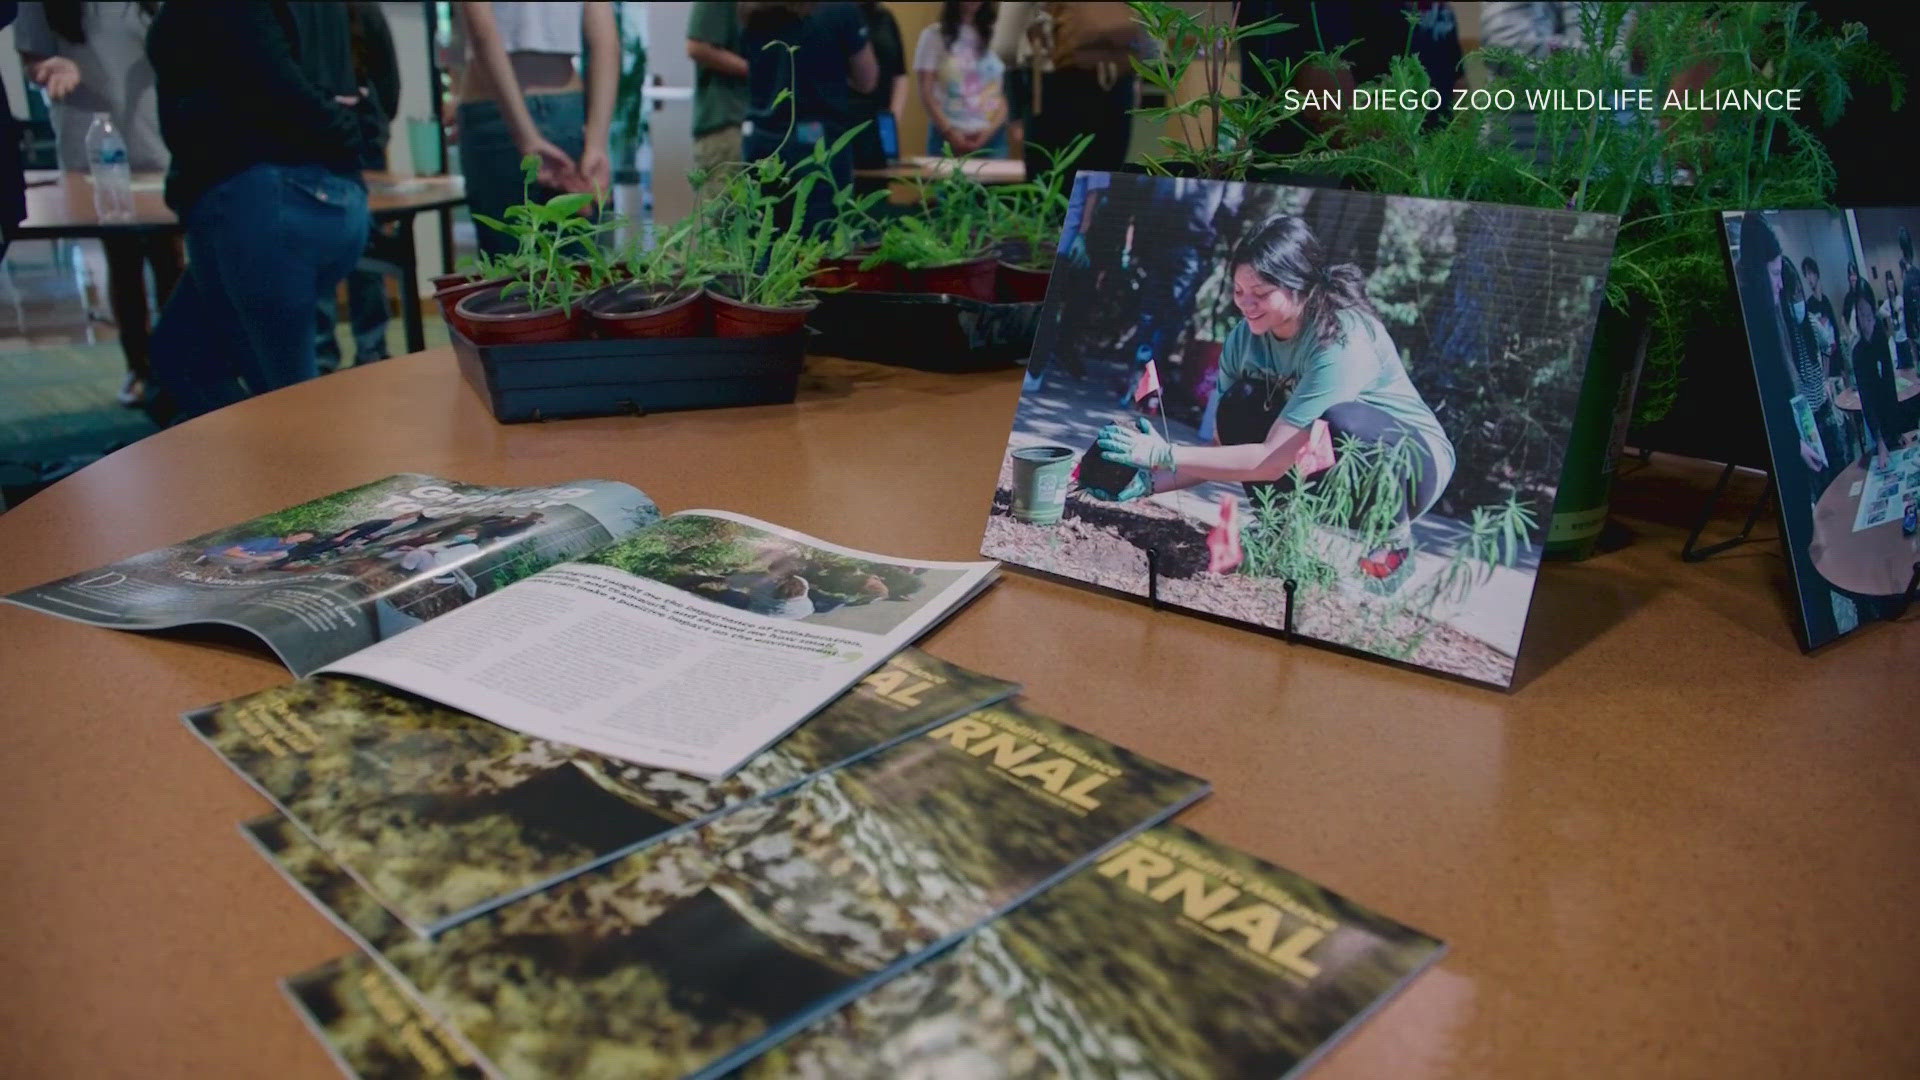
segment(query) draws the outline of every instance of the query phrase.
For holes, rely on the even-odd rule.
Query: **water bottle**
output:
[[[133,217],[133,198],[128,153],[124,139],[107,113],[95,113],[85,138],[96,213],[101,221],[125,221]]]

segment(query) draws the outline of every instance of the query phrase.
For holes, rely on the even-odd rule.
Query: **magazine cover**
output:
[[[1074,1080],[1085,1077],[1191,1080],[1279,1079],[1301,1068],[1441,954],[1440,942],[1353,903],[1299,876],[1169,823],[1132,838],[1094,863],[967,937],[954,949],[892,979],[770,1051],[738,1074],[751,1080],[937,1077],[946,1080]]]
[[[433,703],[357,680],[326,676],[294,683],[194,712],[185,718],[190,727],[414,931],[425,936],[626,852],[679,828],[1009,696],[1016,687],[910,649],[890,659],[847,693],[722,782],[642,767],[524,735]]]
[[[1914,524],[1920,497],[1920,450],[1914,443],[1920,421],[1920,379],[1915,360],[1920,324],[1920,266],[1916,266],[1913,236],[1920,231],[1920,208],[1766,211],[1722,215],[1768,437],[1787,553],[1801,616],[1802,645],[1816,649],[1868,621],[1895,614],[1920,569],[1920,540]]]
[[[5,597],[25,607],[99,626],[132,630],[159,630],[195,624],[233,625],[262,639],[291,671],[300,676],[562,561],[599,549],[659,519],[656,506],[632,486],[596,479],[522,490],[468,485],[417,474],[400,474]]]
[[[1618,220],[1609,216],[1261,184],[1080,172],[981,551],[1041,571],[1145,597],[1152,551],[1159,598],[1170,605],[1278,630],[1285,626],[1286,581],[1295,583],[1293,628],[1300,636],[1498,686],[1510,685],[1610,261]]]
[[[478,1080],[485,1076],[462,1045],[414,1003],[382,968],[363,955],[354,953],[282,981],[282,987],[297,1012],[345,1075],[356,1080]]]
[[[722,1075],[872,984],[1017,904],[1132,833],[1167,817],[1205,792],[1205,783],[1042,717],[1003,703],[971,714],[810,780],[782,796],[752,803],[541,893],[450,929],[432,942],[411,938],[383,951],[388,965],[499,1074],[519,1078],[606,1076],[641,1078]]]

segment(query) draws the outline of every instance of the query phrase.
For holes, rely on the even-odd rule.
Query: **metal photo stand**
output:
[[[1144,553],[1147,560],[1147,597],[1151,610],[1157,611],[1163,609],[1158,595],[1159,575],[1159,553],[1157,548],[1145,548]],[[1282,638],[1290,644],[1297,642],[1294,631],[1294,598],[1297,584],[1289,577],[1282,582],[1284,597]],[[1920,564],[1916,564],[1916,577],[1920,580]]]
[[[1752,507],[1740,532],[1734,536],[1703,547],[1696,546],[1723,496],[1738,465],[1729,461],[1725,466],[1714,489],[1702,507],[1698,517],[1681,551],[1682,560],[1689,563],[1699,562],[1719,553],[1747,543],[1751,540],[1751,533],[1762,514],[1770,504],[1775,493],[1774,477],[1770,471],[1765,472],[1766,480],[1764,488]]]

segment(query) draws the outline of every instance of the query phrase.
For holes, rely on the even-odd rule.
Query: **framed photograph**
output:
[[[1920,562],[1920,544],[1902,526],[1906,501],[1920,495],[1915,429],[1920,425],[1920,379],[1915,369],[1920,321],[1920,269],[1914,261],[1914,237],[1920,234],[1920,209],[1761,211],[1723,214],[1723,225],[1768,438],[1781,510],[1783,540],[1793,576],[1803,647],[1812,650],[1897,609]]]
[[[1005,562],[1143,597],[1152,584],[1161,603],[1275,630],[1285,628],[1290,597],[1296,636],[1493,685],[1510,686],[1605,284],[1618,221],[1611,216],[1257,184],[1086,172],[1079,174],[981,550]]]

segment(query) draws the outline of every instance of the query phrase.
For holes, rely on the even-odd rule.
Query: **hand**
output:
[[[533,154],[539,158],[539,170],[536,178],[538,183],[547,187],[567,191],[585,190],[584,182],[580,179],[577,165],[568,154],[542,137],[536,136],[519,150],[522,155]]]
[[[440,114],[440,120],[449,144],[457,140],[459,127],[458,123],[459,109],[459,102],[450,95],[442,99]]]
[[[1803,440],[1799,444],[1800,456],[1810,471],[1817,472],[1823,471],[1827,464],[1824,460],[1822,450]]]
[[[1136,471],[1132,479],[1117,493],[1110,493],[1100,488],[1083,487],[1087,494],[1103,501],[1114,502],[1123,502],[1151,495],[1153,490],[1152,474],[1149,470],[1141,469]]]
[[[79,68],[70,58],[50,57],[35,64],[29,70],[29,77],[38,85],[44,88],[49,98],[56,102],[64,100],[81,82]]]
[[[1111,424],[1101,429],[1097,441],[1103,459],[1141,469],[1173,469],[1173,446],[1153,431],[1146,417],[1135,417],[1135,427],[1131,429],[1119,424]]]
[[[578,164],[578,175],[583,185],[577,190],[590,191],[604,199],[611,188],[611,168],[609,156],[604,146],[589,145],[583,151]]]

